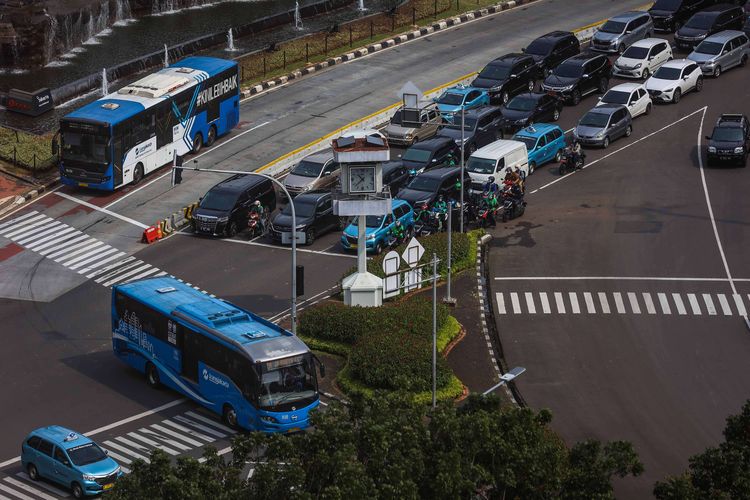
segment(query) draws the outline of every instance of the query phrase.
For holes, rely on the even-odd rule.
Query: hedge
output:
[[[359,395],[366,397],[372,397],[375,392],[375,390],[365,385],[354,378],[351,373],[348,364],[337,374],[337,383],[342,390],[350,396]],[[449,382],[446,386],[437,388],[436,397],[436,401],[452,401],[459,397],[463,394],[463,383],[452,373]],[[414,401],[420,404],[430,404],[432,395],[431,390],[414,394]]]

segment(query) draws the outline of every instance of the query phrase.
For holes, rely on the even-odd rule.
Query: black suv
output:
[[[607,90],[612,71],[612,66],[608,58],[602,54],[586,52],[567,59],[560,64],[543,82],[542,89],[564,101],[570,101],[573,105],[577,105],[583,96],[595,92],[603,93]]]
[[[736,5],[724,4],[720,4],[703,10],[695,14],[680,28],[676,32],[674,38],[676,46],[680,49],[685,50],[692,50],[697,45],[710,35],[726,30],[741,30],[744,22],[744,11],[742,7]]]
[[[530,43],[526,48],[522,49],[524,53],[532,56],[541,74],[546,76],[557,66],[566,59],[580,53],[580,44],[578,39],[572,32],[562,31],[554,31],[541,36]]]
[[[445,164],[451,156],[457,161],[460,155],[460,150],[456,145],[455,141],[449,138],[443,137],[435,137],[435,138],[415,144],[409,147],[402,156],[401,160],[403,164],[407,169],[413,175],[422,171]]]
[[[340,227],[339,219],[334,213],[331,192],[308,192],[296,196],[292,203],[287,204],[272,220],[269,233],[272,239],[287,244],[291,244],[291,230],[292,224],[291,207],[294,203],[297,231],[305,234],[304,244],[312,244],[317,237],[327,232]],[[287,237],[282,236],[285,232]]]
[[[501,128],[503,136],[510,135],[523,128],[534,123],[545,122],[553,122],[558,120],[563,106],[562,102],[555,96],[544,93],[524,93],[515,97],[507,104],[500,109],[503,117],[501,124]]]
[[[410,178],[408,169],[403,164],[401,161],[390,161],[382,164],[383,186],[388,188],[393,195],[398,192]]]
[[[272,181],[261,177],[239,174],[231,177],[219,183],[210,189],[201,199],[198,207],[193,214],[193,229],[197,234],[232,237],[247,226],[248,212],[254,201],[260,200],[262,205],[270,212],[276,208],[276,194]]]
[[[675,32],[694,14],[702,9],[717,4],[718,0],[657,0],[652,7],[648,11],[653,20],[655,30],[667,32]]]
[[[536,80],[542,76],[534,58],[530,55],[512,53],[501,56],[486,65],[472,83],[472,87],[487,89],[492,104],[507,103],[512,96],[524,91],[533,91]]]
[[[750,123],[747,116],[740,114],[723,114],[718,120],[713,131],[711,136],[705,137],[709,140],[707,157],[709,166],[720,162],[738,162],[744,167],[747,163],[748,154],[750,146]]]
[[[468,159],[468,156],[478,149],[496,140],[499,133],[499,127],[502,116],[499,107],[493,106],[483,106],[466,111],[463,119],[464,127],[463,135],[464,141],[464,154]],[[451,121],[439,131],[438,135],[442,137],[447,137],[453,139],[460,150],[462,134],[461,131],[461,115],[454,115]]]
[[[447,201],[449,198],[456,199],[460,199],[460,191],[457,187],[461,172],[460,167],[443,167],[424,172],[413,178],[410,183],[397,194],[396,198],[406,201],[416,210],[424,203],[431,205],[436,201],[439,195],[443,195]],[[465,199],[468,199],[468,189],[471,183],[471,179],[468,172],[465,172],[463,186]]]

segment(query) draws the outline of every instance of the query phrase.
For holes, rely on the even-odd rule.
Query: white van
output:
[[[514,170],[518,167],[524,176],[528,175],[528,155],[526,145],[522,142],[510,140],[498,140],[475,151],[469,158],[465,168],[472,180],[470,193],[481,194],[483,185],[490,176],[494,176],[496,183],[501,184],[506,174],[506,169]]]

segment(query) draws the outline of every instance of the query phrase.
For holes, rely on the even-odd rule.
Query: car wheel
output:
[[[192,153],[197,154],[199,153],[203,146],[203,137],[201,133],[198,133],[193,140],[192,151]]]
[[[650,76],[650,72],[648,68],[645,68],[642,73],[641,77],[644,79],[648,79]]]
[[[378,242],[375,247],[374,249],[374,253],[377,255],[381,254],[383,249],[382,243],[380,242]]]
[[[214,143],[216,139],[216,129],[214,125],[210,125],[207,136],[206,144],[204,144],[208,147],[211,147]]]
[[[154,365],[149,362],[146,366],[146,379],[149,386],[153,388],[160,388],[160,379],[158,371]]]
[[[609,82],[606,78],[601,78],[599,82],[598,91],[600,94],[604,94],[607,90]]]
[[[234,237],[237,234],[238,230],[237,225],[235,221],[230,221],[227,227],[226,232],[226,236],[230,238]]]
[[[559,149],[556,153],[554,158],[554,162],[556,163],[560,163],[562,159],[562,149]]]
[[[696,82],[696,84],[695,88],[696,92],[701,92],[704,84],[702,76],[699,76]]]
[[[716,66],[716,67],[713,72],[713,76],[714,78],[718,78],[721,74],[722,70],[721,66]]]
[[[559,120],[560,114],[560,110],[556,108],[555,108],[553,112],[553,116],[552,118],[555,122]]]
[[[645,110],[644,114],[647,115],[648,115],[651,113],[652,107],[652,103],[648,103]]]
[[[574,105],[578,105],[580,102],[581,98],[581,94],[579,90],[575,89],[572,93],[571,98],[573,106]]]
[[[144,175],[144,167],[142,163],[138,163],[135,168],[133,176],[133,185],[136,185],[143,179]]]
[[[607,136],[606,135],[603,141],[602,146],[605,149],[609,147],[610,141],[609,137]]]
[[[533,174],[536,168],[536,166],[535,162],[530,162],[528,165],[528,173],[529,175]]]
[[[308,245],[312,245],[312,244],[315,240],[316,236],[314,228],[309,228],[306,232],[306,244]]]
[[[534,80],[529,80],[527,86],[527,88],[529,92],[533,92],[535,87],[535,83]]]
[[[27,465],[27,473],[29,477],[32,481],[36,481],[40,479],[39,478],[38,470],[35,465],[31,463]]]
[[[745,55],[741,58],[740,62],[740,66],[743,67],[745,67],[747,63],[748,59],[748,57],[749,56]]]
[[[677,88],[674,92],[672,100],[672,102],[676,104],[677,103],[680,101],[681,97],[681,89],[679,88]]]
[[[73,482],[71,486],[72,493],[75,499],[80,499],[84,498],[84,492],[80,484],[76,482]]]
[[[224,421],[230,428],[235,429],[238,427],[238,419],[237,414],[234,408],[230,404],[225,404],[223,410],[222,416]]]
[[[630,125],[627,126],[625,133],[625,137],[630,137],[632,133],[632,126]]]

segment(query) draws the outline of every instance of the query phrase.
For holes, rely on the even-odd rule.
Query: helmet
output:
[[[396,220],[395,225],[396,227],[400,227],[401,226],[401,222],[400,220]]]
[[[444,196],[441,194],[438,199],[440,201],[444,201]]]
[[[427,210],[429,207],[428,203],[424,202],[426,203],[422,203],[420,208],[423,210]]]
[[[495,181],[495,180],[494,176],[490,176],[488,179],[489,182],[494,183]]]
[[[255,200],[253,204],[258,207],[260,207],[261,203],[259,200]]]

